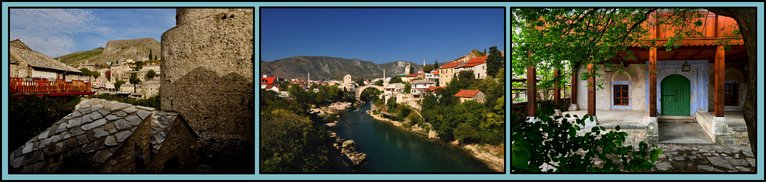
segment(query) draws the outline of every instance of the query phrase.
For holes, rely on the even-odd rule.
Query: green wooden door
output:
[[[661,86],[661,114],[671,116],[690,116],[690,81],[684,77],[679,75],[672,75],[667,77],[662,81]]]

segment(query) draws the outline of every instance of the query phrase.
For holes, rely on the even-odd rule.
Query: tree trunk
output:
[[[757,119],[756,121],[757,81],[756,77],[757,69],[756,54],[757,47],[756,43],[757,39],[755,25],[756,27],[756,8],[707,8],[708,10],[720,15],[731,17],[736,21],[743,38],[747,52],[748,65],[749,69],[746,79],[748,82],[748,88],[743,110],[744,118],[747,128],[750,146],[753,154],[757,156]]]

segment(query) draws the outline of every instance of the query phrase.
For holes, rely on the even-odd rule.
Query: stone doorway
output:
[[[707,134],[697,121],[693,119],[660,119],[658,122],[659,143],[664,143],[691,144],[712,144],[714,143]]]

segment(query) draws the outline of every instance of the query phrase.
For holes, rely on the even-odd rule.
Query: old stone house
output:
[[[455,77],[462,71],[473,71],[474,78],[478,79],[482,79],[486,77],[487,68],[486,63],[487,56],[482,56],[472,52],[465,56],[464,56],[442,65],[438,68],[439,82],[439,86],[446,86]]]
[[[485,94],[479,90],[466,90],[462,89],[455,94],[456,97],[458,97],[461,103],[468,101],[474,101],[480,103],[484,103],[485,101]]]
[[[75,111],[66,116],[10,153],[10,172],[21,173],[169,173],[188,172],[193,170],[196,159],[194,152],[198,135],[194,134],[184,119],[176,113],[159,111],[152,108],[99,99],[85,99],[76,106]]]
[[[76,80],[82,80],[82,72],[74,68],[33,50],[20,40],[16,39],[9,43],[9,67],[10,77],[23,78],[43,78],[51,80],[60,79],[69,81]]]

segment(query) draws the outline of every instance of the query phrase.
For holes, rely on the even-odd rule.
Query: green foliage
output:
[[[424,72],[425,73],[429,73],[434,70],[434,65],[426,65],[422,67],[422,68]]]
[[[374,82],[374,85],[381,86],[383,86],[383,80],[376,80],[378,81]]]
[[[433,65],[434,69],[438,69],[440,67],[438,61],[435,60],[434,67]]]
[[[58,57],[57,58],[59,61],[68,65],[75,65],[84,62],[90,58],[100,55],[103,51],[105,49],[101,47],[90,50],[72,53]]]
[[[487,66],[487,74],[490,75],[496,75],[500,69],[505,67],[505,60],[501,53],[497,48],[497,46],[491,46],[490,49],[489,55],[486,62]]]
[[[74,111],[74,107],[80,102],[80,97],[46,97],[24,96],[9,97],[8,106],[8,122],[8,127],[13,129],[8,130],[8,144],[9,150],[14,150],[22,145],[31,138],[36,136],[41,132],[49,128],[54,123]]]
[[[363,101],[370,101],[378,97],[381,93],[382,95],[382,91],[379,90],[374,88],[368,88],[364,90],[363,90],[361,94],[360,95],[360,99]]]
[[[403,83],[403,82],[399,76],[394,76],[393,78],[392,76],[388,83],[390,84],[397,83]]]
[[[134,71],[138,71],[141,70],[144,64],[144,62],[142,61],[136,61],[134,64]]]
[[[453,134],[456,140],[460,141],[462,143],[476,143],[480,141],[481,135],[477,129],[469,124],[470,123],[460,123],[456,129],[454,130],[454,134]]]
[[[641,142],[637,150],[630,146],[623,146],[628,134],[624,132],[620,132],[617,126],[614,131],[607,132],[602,126],[593,127],[590,131],[584,131],[584,134],[577,134],[584,126],[585,120],[592,118],[587,115],[583,117],[558,116],[552,117],[553,108],[546,108],[536,116],[540,120],[536,122],[527,122],[519,116],[512,114],[512,156],[512,172],[640,172],[646,172],[653,168],[656,161],[662,150],[657,147],[650,148],[646,143]],[[556,168],[545,171],[540,171],[540,166],[545,164]]]
[[[129,83],[134,84],[139,84],[141,81],[138,77],[136,73],[131,73],[129,80]]]
[[[121,81],[116,81],[114,84],[115,88],[119,89],[121,85],[125,83],[125,81],[123,81],[119,80]]]
[[[356,80],[355,83],[360,86],[364,86],[365,84],[364,85],[364,80],[360,78]]]
[[[474,48],[471,52],[471,54],[478,56],[485,56],[485,53],[475,49]]]
[[[412,88],[410,83],[408,82],[404,82],[404,93],[410,93],[410,92]]]
[[[100,73],[97,71],[92,71],[86,68],[82,68],[78,69],[83,73],[83,75],[87,76],[91,76],[95,78],[96,78],[100,77]]]
[[[276,109],[262,114],[261,126],[260,149],[260,158],[261,164],[260,169],[265,172],[317,172],[323,169],[330,163],[329,154],[329,148],[327,143],[331,142],[330,138],[322,128],[313,125],[308,117],[302,117],[290,111],[282,109]]]
[[[149,69],[151,70],[148,70],[145,76],[146,81],[147,80],[150,80],[157,76],[157,73],[153,70]]]
[[[108,95],[95,95],[91,98],[96,98],[108,100],[121,102],[130,104],[144,106],[159,109],[161,106],[160,96],[153,96],[146,99],[136,99],[118,96]]]

